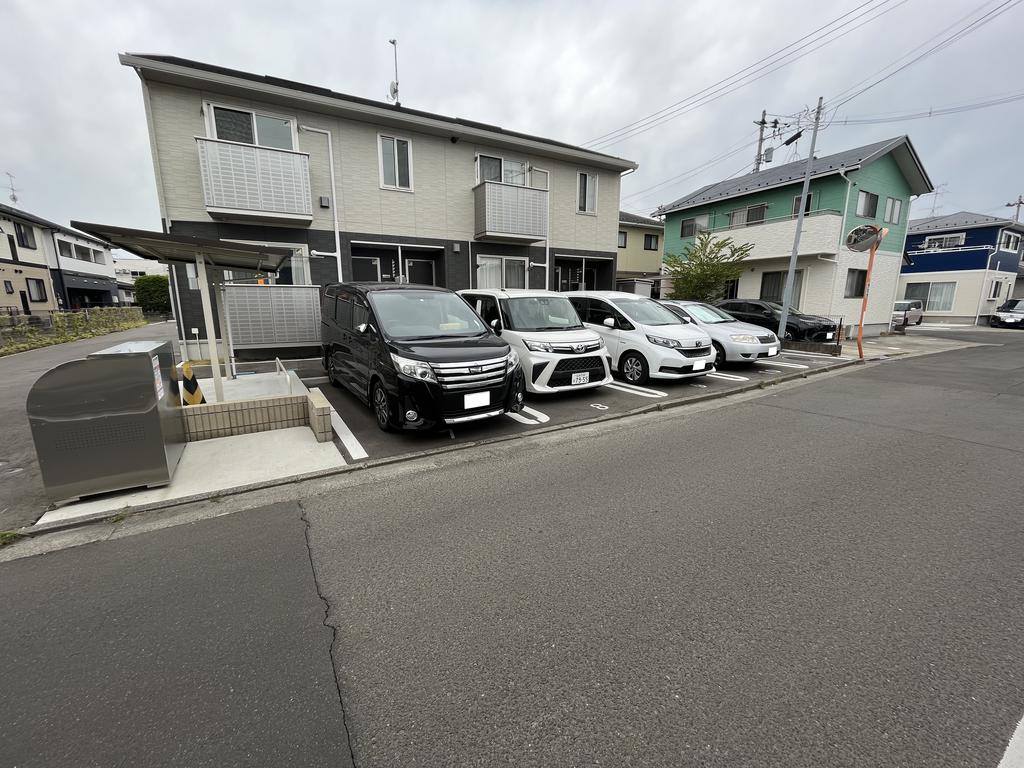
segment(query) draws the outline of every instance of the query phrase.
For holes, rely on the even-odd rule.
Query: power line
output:
[[[756,81],[798,60],[908,2],[903,0],[885,0],[864,12],[858,19],[867,14],[875,14],[844,30],[857,19],[842,20],[878,0],[869,0],[792,43],[706,88],[645,117],[591,140],[583,145],[595,149],[604,148],[647,131],[656,126],[701,107]],[[798,44],[841,21],[839,26],[828,31],[819,39],[803,45]]]
[[[886,117],[872,117],[833,119],[832,123],[840,126],[879,124],[921,119],[972,111],[1005,104],[1024,99],[1024,93],[1021,93],[977,103],[941,108],[936,108]]]

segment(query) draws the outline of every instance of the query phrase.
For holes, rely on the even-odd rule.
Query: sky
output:
[[[904,115],[1024,92],[1018,64],[1024,13],[1020,0],[776,0],[771,3],[730,0],[556,2],[459,0],[375,3],[305,0],[301,3],[174,0],[129,3],[64,0],[4,0],[0,5],[0,182],[0,201],[9,203],[8,172],[13,174],[20,208],[61,223],[74,219],[158,230],[159,215],[140,86],[136,73],[118,64],[117,52],[163,53],[303,82],[382,101],[394,72],[389,38],[398,38],[402,105],[583,145],[684,100],[806,36],[807,55],[755,81],[600,150],[639,162],[639,170],[623,179],[621,208],[643,215],[705,185],[750,170],[761,110],[795,123],[822,95],[831,106],[844,91],[868,79],[962,18],[970,20],[1007,2],[1005,13],[949,47],[910,66],[847,103],[830,110],[816,150],[817,156],[908,133],[940,195],[921,197],[912,205],[912,217],[966,210],[1000,216],[1013,214],[1004,204],[1024,193],[1023,101],[931,119],[845,126],[842,119]],[[795,145],[777,150],[775,164],[808,155],[809,131]],[[733,150],[737,152],[710,166],[707,162]]]

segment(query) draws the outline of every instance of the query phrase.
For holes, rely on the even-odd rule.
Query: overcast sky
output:
[[[398,37],[402,103],[410,107],[467,118],[574,143],[584,143],[688,97],[861,5],[864,0],[750,2],[737,0],[537,2],[313,2],[218,2],[187,0],[130,3],[41,0],[4,0],[0,5],[0,173],[14,173],[21,208],[63,223],[75,219],[155,229],[160,225],[139,78],[115,59],[120,51],[169,54],[323,86],[354,95],[382,100],[392,73],[390,37]],[[860,13],[883,4],[892,11],[751,85],[603,150],[639,162],[641,169],[624,180],[622,208],[641,214],[753,163],[752,147],[701,172],[641,194],[635,194],[754,139],[761,110],[786,116],[811,106],[819,95],[829,99],[876,72],[972,11],[996,8],[1002,0],[872,0]],[[909,133],[935,185],[945,184],[935,210],[941,214],[965,209],[999,216],[1013,213],[1002,205],[1024,191],[1024,153],[1020,137],[1024,100],[951,116],[876,125],[842,126],[837,120],[819,137],[819,155]],[[837,116],[864,117],[965,104],[1024,91],[1019,63],[1024,7],[1012,7],[1005,15],[845,105]],[[913,205],[914,216],[929,215],[933,200],[927,196]],[[8,203],[7,177],[0,174],[0,201]],[[792,156],[788,147],[776,153],[777,164]],[[799,156],[806,157],[807,138],[796,144]]]

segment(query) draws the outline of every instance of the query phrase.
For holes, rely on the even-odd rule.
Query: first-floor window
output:
[[[733,299],[737,298],[739,281],[738,279],[727,280],[724,286],[723,299]]]
[[[787,271],[773,271],[762,273],[761,288],[759,297],[761,300],[781,303],[784,293],[787,276]],[[796,270],[794,274],[794,282],[791,300],[791,306],[799,308],[802,286],[802,280],[803,270]]]
[[[4,289],[6,294],[14,294],[15,290],[12,281],[8,280],[3,280]]]
[[[380,135],[379,140],[380,170],[380,185],[385,188],[412,191],[412,175],[411,142],[407,139],[384,135]]]
[[[997,280],[993,280],[992,283],[990,295],[990,298],[994,299],[998,299],[1000,297],[1002,288],[1002,282]]]
[[[956,282],[916,282],[907,284],[905,288],[904,299],[911,300],[919,300],[924,302],[925,311],[952,311],[956,286]]]
[[[44,281],[40,279],[28,278],[26,280],[30,300],[36,302],[44,302],[48,299]]]
[[[623,231],[618,231],[618,248],[623,248],[627,247],[627,232]]]
[[[644,234],[644,250],[658,250],[658,235],[654,234]]]
[[[598,184],[597,175],[583,172],[578,172],[578,179],[577,213],[596,213],[597,186]]]
[[[865,291],[867,271],[862,269],[848,269],[847,273],[844,298],[863,298]]]
[[[517,257],[478,256],[477,287],[489,289],[523,289],[527,287],[527,258]]]
[[[902,204],[902,200],[890,197],[887,197],[884,218],[884,223],[899,224],[901,219]]]
[[[856,212],[857,216],[868,218],[875,218],[877,214],[878,199],[878,195],[863,190],[858,193],[858,200]]]

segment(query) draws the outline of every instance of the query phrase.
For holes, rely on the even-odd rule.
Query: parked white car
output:
[[[586,327],[594,330],[601,335],[610,354],[613,367],[630,383],[641,384],[649,379],[682,379],[705,375],[714,370],[715,355],[710,336],[700,328],[686,324],[658,302],[635,294],[611,291],[580,291],[566,293]]]
[[[518,353],[525,377],[527,390],[533,393],[551,393],[597,387],[612,381],[609,354],[600,335],[585,328],[574,308],[564,294],[543,290],[485,289],[467,290],[458,292],[495,331]]]
[[[911,324],[920,325],[923,319],[923,302],[920,300],[912,300],[908,299],[896,301],[892,312],[892,325],[897,326],[905,326]]]
[[[716,354],[716,363],[721,364],[728,362],[749,362],[778,355],[781,347],[779,340],[773,332],[762,327],[742,322],[723,310],[708,304],[695,301],[664,300],[660,302],[681,319],[695,324],[710,335]]]

